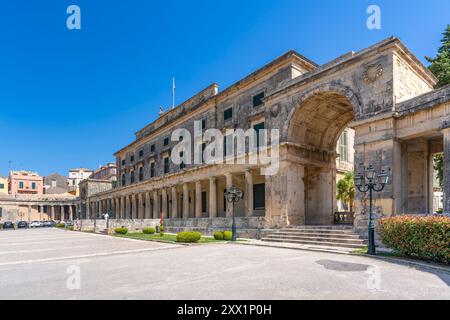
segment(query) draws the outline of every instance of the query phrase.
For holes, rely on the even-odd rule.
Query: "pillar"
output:
[[[226,188],[229,189],[233,186],[233,180],[232,175],[231,173],[227,173],[225,174],[226,180]],[[232,217],[233,213],[233,205],[227,202],[226,203],[226,217]]]
[[[43,218],[44,209],[44,206],[40,205],[39,207],[40,213],[40,221],[41,221],[45,220]]]
[[[197,218],[201,218],[202,216],[202,192],[201,181],[196,181],[195,184],[195,217]]]
[[[71,204],[69,207],[69,220],[72,221],[73,221],[73,207]]]
[[[130,219],[131,215],[130,208],[130,196],[127,195],[125,198],[125,210],[123,218],[126,219]]]
[[[253,176],[252,171],[249,169],[245,171],[245,189],[244,193],[245,201],[245,215],[248,217],[253,216],[254,199],[253,188]]]
[[[90,201],[87,201],[86,204],[86,217],[84,218],[89,219],[90,217],[90,210],[91,212],[90,207]]]
[[[153,217],[154,219],[158,219],[159,217],[159,203],[158,194],[157,190],[154,190],[153,193]]]
[[[168,216],[168,210],[167,195],[167,191],[164,187],[162,190],[162,213],[164,218],[167,218]]]
[[[55,209],[53,205],[51,207],[51,219],[54,220],[55,220]]]
[[[28,207],[28,222],[31,222],[31,216],[32,208],[30,204]]]
[[[150,198],[150,194],[147,190],[147,192],[145,192],[145,215],[144,219],[151,219],[152,215],[151,211],[151,207],[150,202],[151,204]]]
[[[178,187],[174,186],[171,188],[172,202],[172,218],[178,218],[178,199],[177,188]]]
[[[142,193],[139,193],[137,196],[137,205],[138,203],[137,212],[137,219],[142,219],[143,217],[143,198]]]
[[[211,177],[209,180],[209,218],[213,218],[217,217],[217,181],[215,177]]]
[[[188,219],[189,217],[189,191],[188,184],[186,183],[184,184],[183,185],[183,217],[184,219]]]
[[[442,129],[444,144],[443,142],[444,156],[443,163],[444,161],[443,170],[443,186],[444,202],[443,207],[444,205],[444,213],[448,215],[450,214],[450,127]]]

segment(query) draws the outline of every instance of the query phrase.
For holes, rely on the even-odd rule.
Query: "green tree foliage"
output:
[[[450,84],[450,26],[449,24],[443,34],[442,45],[439,49],[436,58],[425,57],[430,63],[429,70],[437,77],[439,81],[437,85],[437,89],[444,86]]]
[[[437,173],[437,177],[439,184],[439,185],[442,189],[443,185],[443,162],[444,158],[443,157],[443,153],[439,153],[434,156],[434,169]]]
[[[344,178],[338,181],[337,186],[337,199],[349,204],[350,208],[350,212],[353,212],[353,206],[355,195],[354,175],[353,172],[350,172],[346,174]]]

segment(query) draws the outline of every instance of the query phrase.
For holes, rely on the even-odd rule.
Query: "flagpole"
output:
[[[173,76],[172,92],[172,109],[176,108],[175,107],[175,79]]]

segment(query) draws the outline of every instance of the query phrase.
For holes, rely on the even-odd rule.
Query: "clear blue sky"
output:
[[[133,140],[134,132],[155,119],[160,105],[169,106],[171,102],[171,78],[175,75],[177,83],[177,102],[180,103],[213,82],[218,82],[222,89],[292,48],[320,64],[324,63],[348,51],[361,49],[391,35],[399,36],[419,58],[436,53],[443,30],[450,21],[450,0],[411,1],[401,0],[372,1],[358,0],[327,1],[321,0],[224,1],[72,0],[52,0],[40,1],[24,0],[20,1],[1,1],[0,8],[0,174],[6,175],[11,161],[11,168],[33,170],[45,175],[55,172],[67,174],[68,169],[75,167],[97,168],[101,164],[114,160],[112,154]],[[72,4],[79,5],[82,11],[82,31],[69,31],[66,27],[66,8]],[[369,31],[366,27],[366,10],[369,4],[378,4],[382,10],[382,30]]]

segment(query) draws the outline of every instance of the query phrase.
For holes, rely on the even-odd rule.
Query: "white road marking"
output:
[[[59,247],[44,249],[40,249],[22,250],[6,251],[0,252],[0,255],[17,254],[30,253],[41,252],[56,251],[65,250],[69,250],[85,248],[89,248],[91,246],[73,246],[71,247]]]
[[[60,240],[45,241],[39,242],[35,242],[37,241],[31,242],[22,242],[4,243],[0,244],[0,247],[14,246],[33,245],[45,245],[55,243],[70,242],[87,241],[91,241],[93,240],[89,238],[79,239],[69,239],[63,238]]]
[[[2,266],[6,266],[22,264],[28,264],[48,262],[66,260],[80,259],[87,258],[107,256],[136,253],[155,251],[166,249],[170,249],[181,248],[185,246],[173,245],[166,246],[155,248],[147,248],[141,249],[127,250],[107,252],[92,254],[80,255],[72,256],[60,257],[41,259],[29,260],[15,261],[3,263],[0,263],[0,267]]]

